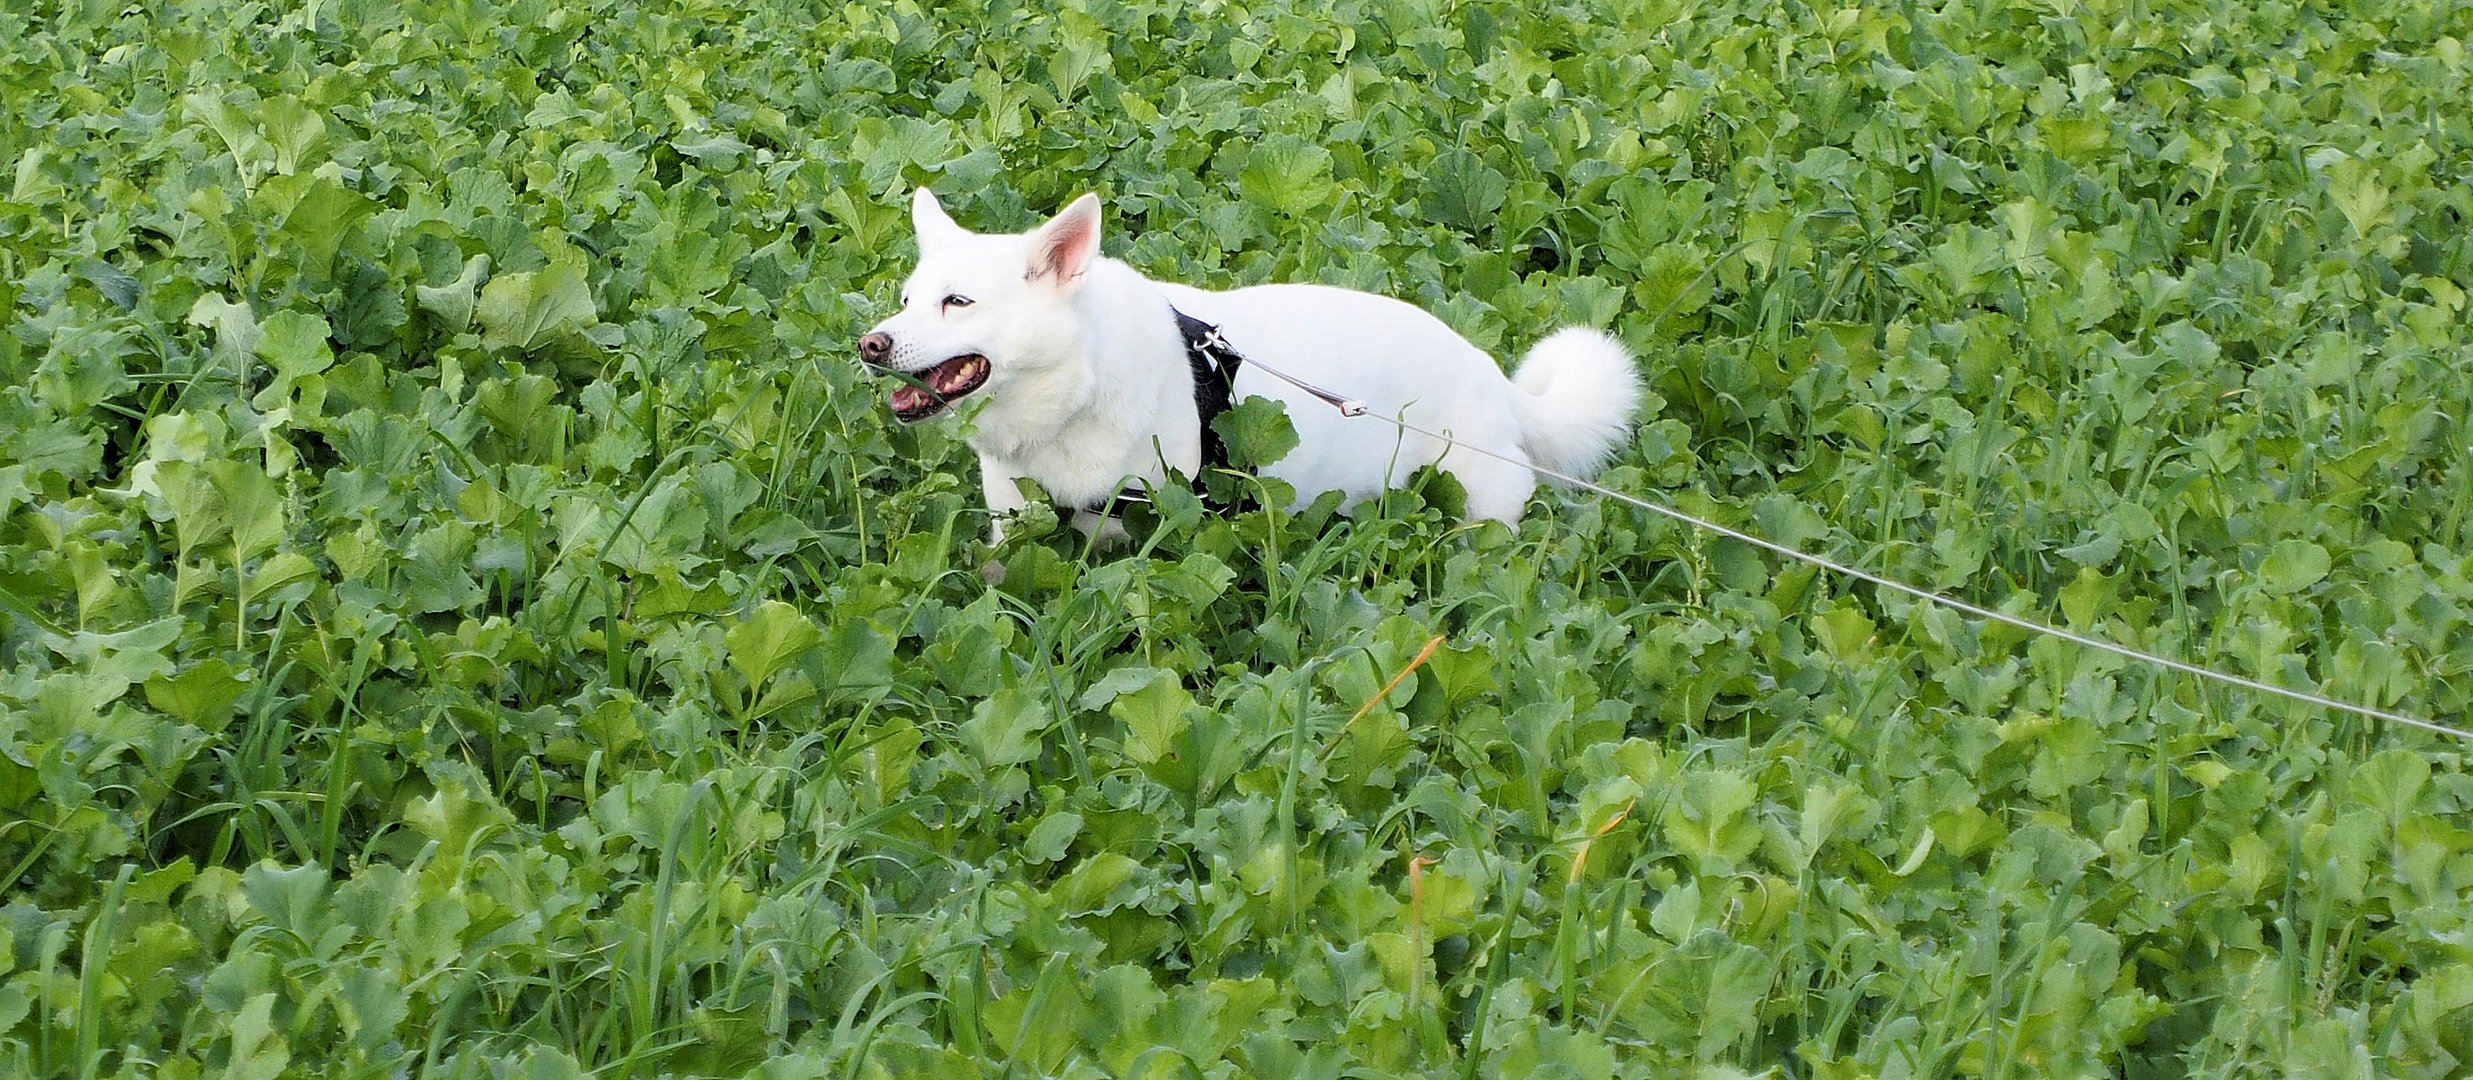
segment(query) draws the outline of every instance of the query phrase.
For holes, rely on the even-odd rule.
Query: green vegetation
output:
[[[2473,747],[2200,684],[1868,592],[1592,498],[1542,495],[1521,530],[1455,527],[1430,489],[1355,518],[1162,506],[1133,551],[1095,554],[1045,520],[992,549],[954,428],[897,429],[850,354],[908,261],[907,189],[930,181],[972,225],[1018,229],[1086,189],[1110,198],[1109,251],[1157,276],[1210,284],[1319,279],[1414,298],[1504,353],[1565,320],[1610,326],[1640,350],[1658,399],[1608,481],[1910,580],[2131,643],[2462,725],[2473,688],[2473,331],[2473,6],[2102,0],[1820,8],[1754,0],[922,3],[374,0],[30,0],[0,13],[0,1074],[28,1077],[863,1077],[2466,1076],[2473,1050]],[[1245,445],[1277,446],[1276,418],[1245,413]]]

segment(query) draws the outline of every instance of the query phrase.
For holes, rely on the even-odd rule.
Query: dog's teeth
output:
[[[933,381],[937,390],[944,393],[953,393],[970,384],[977,374],[978,360],[967,360],[958,364],[939,369],[939,376]]]

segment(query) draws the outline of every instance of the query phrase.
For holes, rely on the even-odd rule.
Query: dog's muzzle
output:
[[[883,369],[893,350],[894,342],[890,335],[882,331],[872,331],[862,336],[856,344],[861,360],[870,367]]]
[[[861,360],[870,369],[897,377],[903,382],[889,393],[885,402],[898,420],[911,424],[939,414],[960,399],[983,387],[993,370],[986,356],[976,353],[959,354],[918,371],[905,371],[893,364],[896,342],[887,332],[873,331],[859,338],[858,349]]]

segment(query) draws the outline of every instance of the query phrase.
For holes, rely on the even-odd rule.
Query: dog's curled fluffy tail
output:
[[[1513,398],[1520,423],[1522,448],[1536,465],[1584,479],[1591,478],[1628,436],[1643,393],[1642,381],[1628,350],[1607,334],[1579,327],[1566,327],[1531,347],[1512,377],[1519,392]]]

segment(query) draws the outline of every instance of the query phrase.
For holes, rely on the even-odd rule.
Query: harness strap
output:
[[[1224,337],[1218,326],[1204,322],[1171,306],[1187,355],[1200,428],[1201,462],[1199,473],[1190,479],[1196,493],[1203,493],[1202,473],[1229,466],[1226,442],[1213,427],[1213,421],[1233,406],[1233,382],[1244,359]],[[1149,497],[1143,485],[1129,484],[1121,491],[1084,510],[1110,516],[1117,502],[1149,503]]]
[[[1233,382],[1244,359],[1226,340],[1217,326],[1209,324],[1171,307],[1184,341],[1194,384],[1194,391],[1200,425],[1203,471],[1227,467],[1229,461],[1224,441],[1213,426],[1214,420],[1232,407]]]

